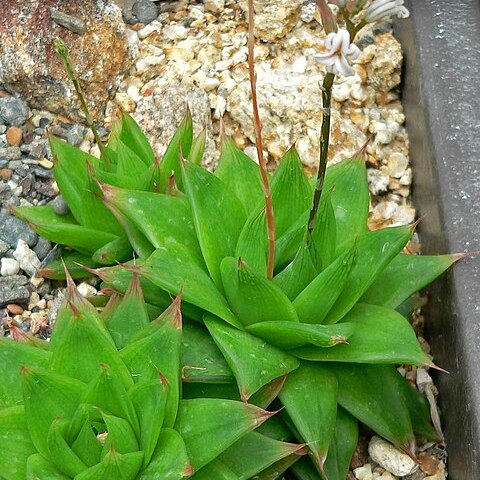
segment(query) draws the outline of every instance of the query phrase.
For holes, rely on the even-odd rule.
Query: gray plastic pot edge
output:
[[[406,125],[410,137],[414,184],[413,189],[414,203],[422,220],[418,230],[425,254],[480,251],[480,2],[476,0],[406,0],[411,16],[395,23],[396,36],[401,41],[405,57],[402,92],[406,116]],[[449,478],[453,480],[479,480],[480,474],[480,259],[473,257],[461,261],[446,275],[428,289],[431,298],[427,310],[427,337],[435,357],[435,362],[451,373],[434,375],[440,393],[439,402],[447,445]]]

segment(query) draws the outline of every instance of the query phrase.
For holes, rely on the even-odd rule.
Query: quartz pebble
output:
[[[375,435],[370,441],[368,450],[371,459],[383,468],[394,475],[402,477],[412,474],[417,470],[418,466],[408,455],[402,452],[385,440]]]
[[[1,261],[0,274],[3,278],[4,277],[10,276],[18,274],[20,267],[20,266],[17,260],[10,258],[2,258]]]
[[[34,251],[30,249],[26,242],[20,239],[18,242],[16,250],[13,253],[14,258],[18,261],[21,269],[30,276],[34,275],[40,267],[40,261]]]
[[[97,291],[93,286],[85,282],[81,282],[77,287],[77,289],[80,294],[85,297],[90,297],[96,295]]]
[[[356,479],[359,480],[373,480],[372,466],[369,464],[364,465],[364,466],[354,469],[354,474]]]

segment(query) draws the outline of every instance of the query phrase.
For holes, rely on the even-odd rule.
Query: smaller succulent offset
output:
[[[213,459],[252,434],[256,448],[268,447],[260,461],[243,462],[256,474],[271,464],[302,449],[302,445],[289,444],[274,440],[257,433],[248,433],[274,415],[256,406],[237,401],[205,398],[180,400],[182,343],[182,321],[179,296],[155,321],[150,322],[138,279],[135,275],[124,298],[114,295],[101,316],[76,290],[70,278],[66,302],[59,315],[50,343],[33,338],[16,328],[11,329],[14,340],[0,338],[0,354],[3,366],[0,373],[0,443],[1,452],[0,477],[6,480],[177,480],[194,475],[195,479],[216,478],[208,474],[225,465],[218,460],[210,464]],[[248,443],[245,453],[253,455]],[[235,456],[227,456],[230,460],[235,466]],[[194,359],[189,351],[189,361]]]

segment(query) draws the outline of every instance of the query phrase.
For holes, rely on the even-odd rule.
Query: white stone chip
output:
[[[78,292],[83,296],[86,297],[90,297],[96,295],[97,291],[94,287],[89,284],[85,282],[81,282],[77,287]]]
[[[363,466],[355,469],[354,470],[353,472],[357,480],[373,480],[373,476],[371,464],[367,464]]]
[[[18,241],[16,250],[13,253],[14,258],[18,261],[20,267],[27,275],[32,276],[36,273],[40,266],[40,261],[34,251],[32,251],[24,240],[20,239]]]
[[[20,267],[20,266],[17,260],[10,258],[2,258],[1,261],[1,265],[0,274],[5,277],[14,275],[18,274]]]
[[[371,440],[368,448],[369,454],[372,460],[377,463],[383,468],[394,475],[401,477],[413,474],[418,469],[418,465],[406,454],[399,450],[391,444],[380,437],[374,436]]]

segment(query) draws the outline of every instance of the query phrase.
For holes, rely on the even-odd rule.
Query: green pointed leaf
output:
[[[73,414],[85,389],[85,384],[75,379],[61,375],[35,367],[21,367],[21,379],[24,398],[25,412],[32,441],[38,451],[44,455],[48,455],[47,440],[47,434],[51,424],[58,417],[68,418]],[[38,408],[40,404],[43,408]]]
[[[65,280],[65,266],[73,279],[87,278],[93,275],[84,269],[83,265],[84,265],[90,268],[95,268],[100,266],[100,264],[92,260],[90,255],[87,256],[77,252],[62,250],[61,253],[61,257],[51,262],[45,267],[39,269],[39,275],[42,277],[57,280]]]
[[[309,215],[309,211],[305,211],[295,220],[287,231],[276,239],[275,260],[275,267],[276,271],[280,270],[289,264],[294,258],[304,239],[306,230],[306,225]]]
[[[392,308],[396,308],[406,300],[413,294],[425,287],[457,261],[465,257],[463,254],[451,255],[427,256],[398,254],[379,276],[377,279],[363,295],[360,301],[364,303],[368,303]]]
[[[315,255],[312,256],[312,247],[304,241],[301,245],[293,261],[283,270],[273,278],[273,283],[277,285],[285,294],[292,302],[318,275],[317,267],[316,269]]]
[[[193,224],[191,209],[186,198],[182,197],[150,192],[133,191],[105,185],[101,188],[105,198],[134,224],[155,248],[168,247],[173,243],[180,243],[186,246],[192,255],[203,265],[203,260]]]
[[[204,321],[218,347],[222,352],[236,379],[242,399],[246,400],[263,386],[275,379],[284,375],[297,368],[298,362],[295,358],[269,345],[262,340],[248,333],[240,331],[211,316],[206,316]]]
[[[337,300],[341,295],[351,271],[357,260],[357,247],[354,243],[354,246],[342,254],[331,264],[324,270],[296,297],[293,303],[301,322],[316,324],[322,323]]]
[[[295,148],[293,146],[284,156],[280,162],[271,181],[271,188],[274,211],[276,234],[277,237],[282,236],[299,216],[309,209],[312,198],[312,192],[304,172],[301,160]]]
[[[219,456],[220,461],[228,467],[241,480],[247,480],[253,477],[269,466],[285,457],[295,453],[303,448],[303,445],[299,445],[281,442],[270,438],[255,432],[250,432],[236,442],[229,448]]]
[[[257,209],[258,205],[264,202],[264,196],[259,166],[247,155],[241,150],[237,146],[232,138],[223,135],[219,164],[214,174],[227,185],[229,190],[233,192],[244,207],[247,214]]]
[[[112,313],[109,317],[106,322],[107,327],[118,349],[122,348],[130,342],[134,335],[149,323],[149,319],[138,275],[134,274],[131,282],[123,298],[116,309]]]
[[[352,158],[354,159],[345,160],[328,168],[327,169],[323,191],[328,193],[333,188],[333,192],[331,196],[333,207],[335,212],[336,226],[336,244],[341,245],[346,242],[352,242],[356,235],[361,235],[366,232],[369,208],[369,193],[365,161],[361,158]]]
[[[172,429],[162,429],[160,433],[159,441],[153,457],[148,467],[139,475],[138,480],[180,480],[191,475],[193,471],[188,458],[185,443],[179,433]]]
[[[129,392],[129,396],[136,410],[140,426],[140,436],[139,440],[140,446],[140,450],[144,452],[144,467],[149,464],[156,447],[164,419],[167,396],[167,385],[164,385],[159,377],[158,381],[141,382],[134,385]]]
[[[35,207],[16,207],[14,210],[15,215],[28,223],[35,232],[55,243],[59,243],[67,246],[87,255],[91,255],[96,251],[105,245],[115,240],[117,236],[107,232],[78,225],[70,214],[63,216],[57,215],[51,206],[37,206]]]
[[[76,476],[74,480],[96,480],[100,479],[105,480],[135,480],[143,462],[143,452],[135,452],[124,454],[118,453],[112,448],[108,454],[103,458],[102,462],[90,468],[84,472]]]
[[[330,363],[329,368],[336,376],[339,384],[338,397],[338,403],[355,417],[374,431],[408,453],[415,441],[410,417],[404,394],[404,379],[396,370],[394,366],[386,365],[370,365]]]
[[[188,456],[193,467],[198,470],[207,464],[247,433],[260,425],[274,414],[272,414],[254,406],[231,400],[209,399],[181,400],[175,430],[184,438]]]
[[[160,372],[167,380],[169,385],[165,410],[164,426],[171,427],[175,420],[180,394],[180,363],[182,332],[182,320],[180,308],[180,297],[178,296],[171,306],[156,320],[150,324],[134,338],[132,342],[120,352],[122,359],[128,367],[136,382],[142,381],[157,380]]]
[[[198,166],[185,162],[183,169],[185,191],[189,199],[193,214],[195,228],[206,265],[215,284],[221,289],[220,264],[223,258],[233,255],[242,229],[246,221],[246,214],[244,208],[231,190],[222,181],[212,174]]]
[[[2,456],[6,461],[0,462],[0,476],[4,477],[9,480],[24,480],[26,472],[26,464],[28,457],[37,452],[30,438],[23,406],[16,406],[0,410],[0,448],[2,452]]]
[[[92,272],[103,280],[111,288],[121,293],[125,293],[132,279],[133,273],[131,269],[126,268],[123,265],[114,267],[97,269]],[[142,275],[140,281],[146,302],[151,305],[158,308],[162,311],[169,307],[171,303],[171,295],[165,290],[159,287]],[[193,319],[201,321],[203,314],[203,310],[187,302],[183,302],[182,308],[184,316]],[[127,264],[142,268],[145,262],[140,260]]]
[[[88,385],[84,395],[82,398],[81,403],[91,404],[112,414],[128,421],[135,431],[139,432],[139,424],[135,409],[129,397],[125,388],[122,376],[107,364],[101,363],[100,369],[96,369],[96,375]]]
[[[222,354],[208,332],[203,326],[191,322],[184,325],[183,331],[181,360],[182,370],[182,378],[184,382],[197,382],[230,383],[236,381]]]
[[[38,454],[33,454],[28,458],[27,465],[27,472],[26,476],[27,480],[71,480],[71,477],[65,475],[57,470],[55,466],[50,461],[45,459],[42,455]],[[25,477],[24,474],[22,477],[18,477],[23,480]]]
[[[330,480],[343,480],[347,478],[351,460],[358,443],[358,422],[347,412],[342,408],[338,406],[334,436],[330,444],[327,458],[324,466],[325,476]]]
[[[359,237],[356,241],[358,249],[358,260],[354,266],[346,282],[344,290],[330,311],[324,323],[334,323],[341,319],[357,302],[363,294],[372,284],[391,261],[398,255],[408,242],[412,235],[412,230],[408,227],[393,227],[369,232]]]
[[[322,366],[304,362],[296,370],[289,375],[279,397],[295,427],[302,439],[308,446],[313,455],[314,460],[319,469],[322,470],[334,432],[337,409],[337,392],[338,386],[336,377],[327,369]]]
[[[149,143],[148,140],[141,129],[135,121],[129,114],[122,112],[121,124],[121,128],[117,135],[120,140],[137,154],[140,159],[148,166],[154,162],[155,158],[154,152]],[[112,136],[110,137],[109,146],[112,140]],[[112,130],[112,134],[113,136],[113,128]]]
[[[316,221],[312,233],[312,239],[316,252],[316,267],[319,271],[325,269],[332,263],[335,258],[336,244],[336,223],[335,214],[332,202],[332,197],[333,191],[323,193],[320,203]]]
[[[352,323],[341,323],[333,325],[316,325],[293,322],[262,322],[247,327],[247,331],[252,334],[265,340],[270,344],[282,349],[291,349],[306,345],[313,345],[324,348],[346,343],[348,339],[352,336],[356,326]]]
[[[104,245],[94,252],[92,256],[93,261],[100,265],[111,265],[117,262],[123,262],[132,258],[133,252],[131,244],[126,236],[118,237],[114,240]],[[91,266],[87,262],[86,266]]]
[[[71,446],[72,450],[82,461],[88,468],[95,465],[101,460],[102,446],[93,430],[91,423],[86,421],[78,434],[77,438],[73,442]]]
[[[154,284],[176,296],[183,288],[183,299],[218,316],[234,326],[242,326],[231,311],[225,299],[203,268],[199,267],[183,245],[177,244],[164,248],[159,248],[154,252],[141,269],[141,274]]]
[[[409,322],[401,315],[393,310],[378,306],[363,304],[358,304],[341,320],[355,325],[352,335],[349,337],[348,344],[338,345],[334,348],[330,349],[306,346],[295,349],[292,353],[304,359],[318,361],[328,361],[362,363],[407,364],[411,364],[419,366],[429,364],[429,358],[420,346],[415,333]]]
[[[263,208],[260,212],[254,211],[245,224],[240,235],[235,252],[235,256],[241,258],[257,273],[262,277],[266,277],[268,243],[265,211]]]
[[[149,257],[154,252],[154,247],[137,227],[118,209],[104,197],[103,199],[104,203],[112,213],[122,227],[127,238],[130,244],[138,257],[143,258]]]
[[[97,374],[99,364],[105,363],[111,366],[121,377],[125,385],[131,385],[132,381],[128,370],[121,360],[112,339],[95,310],[76,290],[74,286],[70,286],[67,298],[67,306],[63,308],[57,319],[56,327],[53,332],[51,339],[52,358],[50,364],[51,370],[77,379],[87,383]]]
[[[115,235],[121,235],[121,228],[115,219],[102,203],[98,196],[99,190],[93,178],[93,173],[98,166],[98,159],[54,137],[50,137],[50,147],[55,160],[54,167],[55,178],[61,192],[73,215],[79,224],[92,229],[111,233]]]
[[[64,437],[68,428],[68,421],[59,419],[55,419],[52,423],[49,429],[47,437],[47,444],[50,454],[50,458],[52,462],[57,468],[61,472],[71,477],[74,477],[87,469],[87,467],[66,442]]]
[[[193,124],[191,114],[188,109],[185,116],[171,140],[164,155],[160,164],[160,177],[156,180],[158,191],[165,193],[171,174],[175,174],[175,181],[181,190],[183,181],[179,161],[180,154],[187,159],[190,152],[193,140]]]
[[[191,478],[191,480],[213,480],[211,479],[220,480],[239,480],[239,477],[232,472],[227,466],[220,461],[221,460],[216,459],[211,462],[207,465],[194,474]]]
[[[23,343],[19,343],[7,338],[0,337],[0,361],[2,365],[0,372],[0,409],[10,407],[16,404],[22,403],[23,397],[21,386],[19,380],[19,371],[21,366],[39,366],[44,367],[47,363],[50,357],[50,353],[42,349]]]
[[[254,271],[240,259],[236,259],[232,257],[228,257],[222,260],[221,269],[226,296],[233,311],[243,324],[247,326],[258,322],[269,321],[298,321],[298,317],[292,304],[286,295],[272,282],[262,277]]]
[[[190,151],[187,157],[189,161],[197,165],[200,165],[204,154],[207,136],[206,128],[204,128],[198,136],[194,138]]]
[[[102,457],[110,452],[111,448],[115,448],[116,451],[122,454],[125,454],[138,451],[139,447],[135,433],[128,421],[122,418],[113,415],[109,415],[104,412],[101,412],[102,417],[105,424],[107,435],[105,444],[102,450]]]

